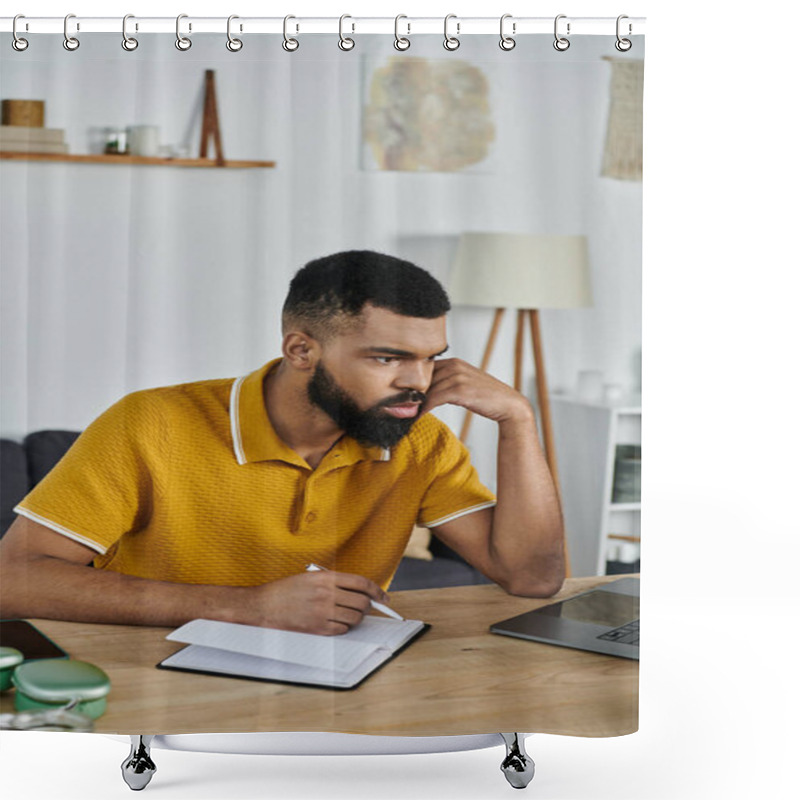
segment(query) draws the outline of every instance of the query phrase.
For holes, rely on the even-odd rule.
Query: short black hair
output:
[[[337,332],[343,323],[356,321],[367,304],[406,316],[431,319],[443,316],[450,310],[450,301],[444,288],[430,273],[410,262],[396,257],[368,250],[353,250],[334,254],[310,261],[297,272],[291,283],[283,308],[284,333],[291,325],[299,325],[310,335],[322,340]]]

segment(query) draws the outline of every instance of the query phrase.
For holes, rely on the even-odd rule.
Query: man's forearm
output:
[[[532,595],[549,595],[559,590],[564,578],[564,534],[562,517],[556,489],[538,440],[535,416],[527,403],[517,414],[499,423],[497,486],[497,504],[494,511],[490,542],[492,558],[506,577],[506,586],[513,594]]]
[[[58,619],[79,622],[177,627],[197,617],[325,635],[341,634],[358,624],[370,608],[370,600],[386,601],[385,593],[377,584],[361,576],[331,571],[315,573],[304,572],[264,584],[240,587],[182,584],[144,579],[94,568],[54,557],[40,555],[3,561],[2,604],[2,616]]]
[[[84,622],[166,626],[174,627],[196,618],[234,620],[235,594],[242,591],[236,587],[182,584],[144,579],[73,563],[47,556],[38,556],[25,561],[3,564],[2,613],[4,617],[46,618]]]

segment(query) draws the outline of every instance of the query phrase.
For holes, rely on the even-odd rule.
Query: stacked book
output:
[[[0,130],[0,150],[9,152],[42,153],[64,154],[68,153],[68,148],[64,141],[64,130],[39,127],[27,127],[15,125],[1,125]]]

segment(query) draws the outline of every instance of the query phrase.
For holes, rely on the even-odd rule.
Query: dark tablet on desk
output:
[[[0,620],[0,646],[12,647],[20,651],[26,660],[58,658],[67,658],[68,654],[32,624],[25,620],[17,619]]]

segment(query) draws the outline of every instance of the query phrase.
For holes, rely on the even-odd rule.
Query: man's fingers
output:
[[[331,611],[329,621],[345,624],[349,627],[353,627],[359,624],[365,614],[361,611],[338,605]]]
[[[426,413],[436,407],[447,404],[452,404],[466,407],[469,400],[465,395],[468,393],[468,389],[458,376],[451,376],[434,386],[432,385],[426,395],[426,400],[421,410],[421,413]]]
[[[316,619],[311,631],[327,635],[339,635],[358,625],[369,610],[371,600],[386,602],[389,596],[374,582],[362,576],[332,571],[307,573],[307,578],[317,584],[311,597]]]
[[[335,604],[342,607],[352,609],[362,614],[369,610],[370,606],[370,597],[362,593],[341,589],[337,589],[335,596]]]
[[[474,400],[475,390],[480,381],[485,380],[488,376],[468,363],[456,358],[436,361],[431,383],[426,393],[426,400],[420,410],[420,414],[426,413],[441,405],[452,404],[469,408],[469,403]]]
[[[346,624],[330,620],[328,620],[322,630],[318,631],[323,635],[334,636],[343,634],[348,632],[351,627]]]
[[[384,602],[388,597],[380,587],[372,581],[362,576],[346,573],[336,572],[332,573],[334,582],[338,588],[360,593],[366,595],[370,598],[379,602]]]
[[[472,373],[485,374],[474,366],[460,359],[454,358],[440,360],[435,362],[431,385],[435,385],[439,381],[444,380],[453,375],[468,375]]]

